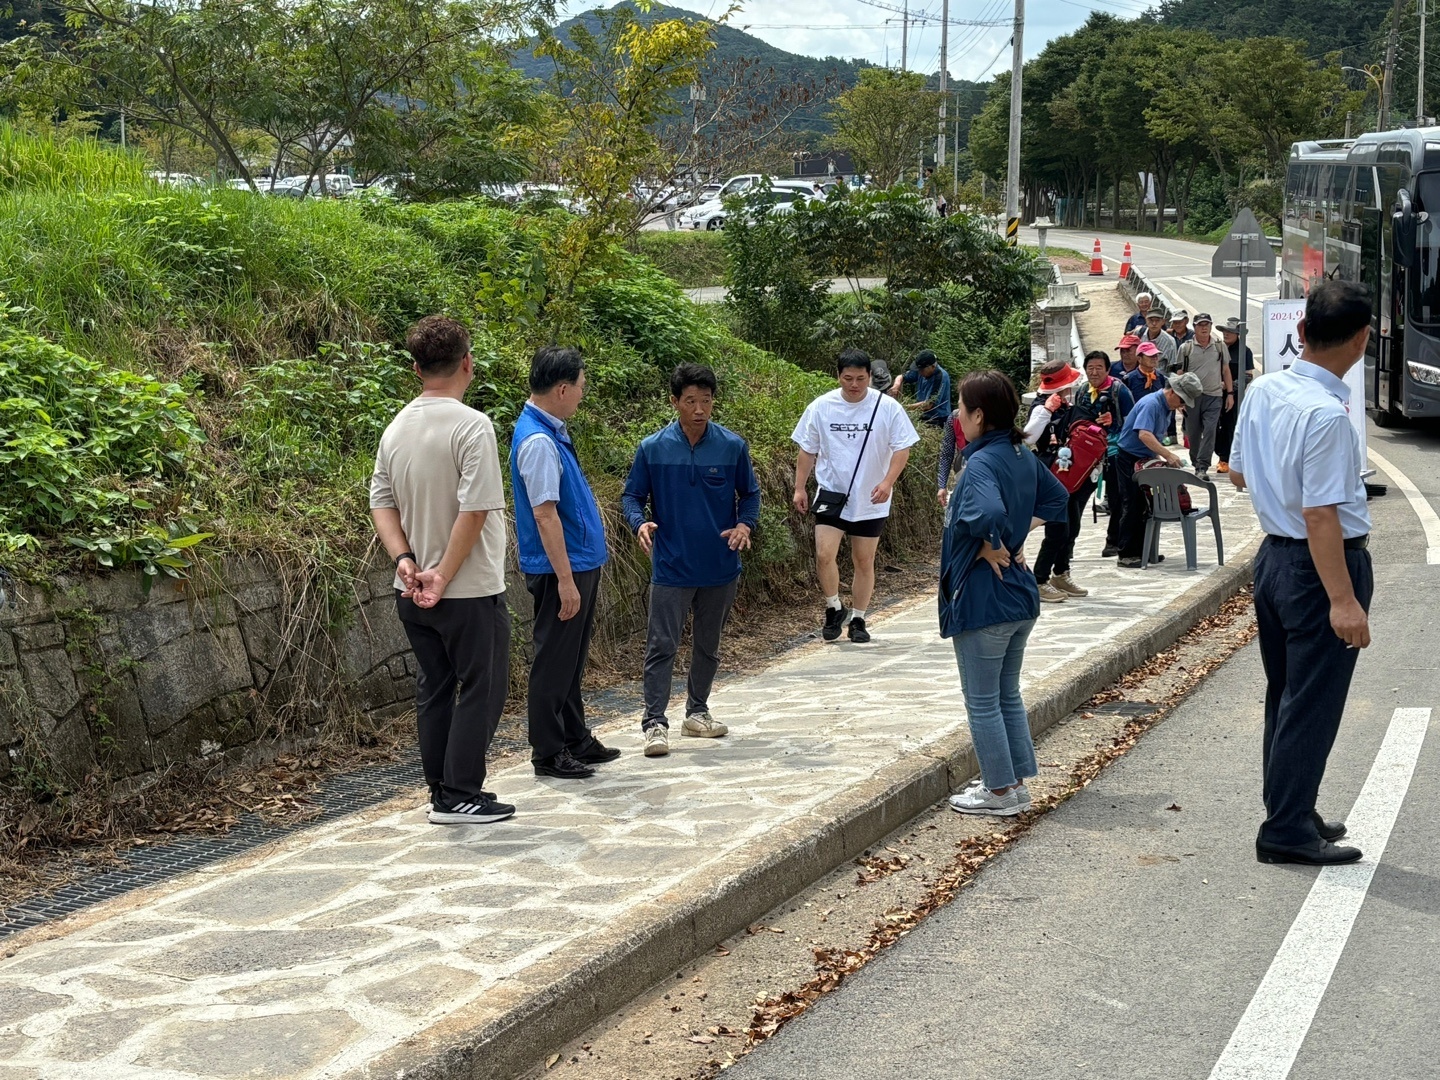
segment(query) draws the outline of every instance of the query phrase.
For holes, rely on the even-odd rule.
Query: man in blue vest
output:
[[[652,576],[644,673],[645,714],[642,721],[646,757],[664,756],[669,753],[667,708],[670,700],[674,662],[687,617],[693,615],[692,648],[682,735],[714,739],[728,734],[728,726],[709,715],[708,696],[718,668],[721,633],[739,585],[741,551],[748,550],[759,519],[760,491],[745,439],[710,420],[718,384],[713,370],[698,364],[680,364],[671,377],[670,400],[678,419],[639,445],[622,497],[623,510],[641,548],[652,557]]]
[[[528,726],[535,774],[566,779],[584,779],[594,775],[593,765],[616,759],[620,751],[603,746],[585,725],[582,681],[591,638],[601,573],[608,554],[599,508],[585,478],[565,423],[577,411],[584,392],[585,372],[578,348],[546,345],[533,358],[529,382],[532,393],[515,424],[510,457],[519,563],[534,601],[533,660],[528,687]]]

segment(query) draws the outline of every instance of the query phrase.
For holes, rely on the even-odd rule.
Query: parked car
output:
[[[147,173],[148,178],[155,182],[165,186],[176,187],[198,187],[204,183],[201,178],[188,173],[158,170],[153,170]]]
[[[793,208],[794,204],[816,196],[811,181],[775,181],[761,197],[772,213],[789,213]],[[722,198],[716,198],[680,213],[680,223],[683,228],[712,231],[722,229],[728,212]],[[737,190],[744,191],[748,189],[748,185]]]

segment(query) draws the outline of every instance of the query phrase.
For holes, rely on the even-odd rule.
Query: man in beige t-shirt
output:
[[[431,793],[430,822],[438,824],[484,824],[512,816],[515,809],[483,791],[486,753],[500,719],[508,687],[510,621],[505,594],[505,502],[496,437],[491,419],[462,402],[474,375],[469,334],[457,321],[432,315],[415,324],[406,343],[423,386],[422,393],[402,409],[383,433],[372,477],[370,506],[379,538],[396,564],[397,609],[418,665],[416,706],[422,764]]]

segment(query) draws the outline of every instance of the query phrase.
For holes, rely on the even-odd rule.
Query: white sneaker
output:
[[[669,754],[668,735],[668,728],[658,723],[645,732],[644,757],[656,757],[665,756]]]
[[[687,736],[705,738],[719,738],[728,734],[728,727],[724,724],[713,719],[708,711],[687,716],[682,725],[682,735]]]
[[[990,816],[1016,816],[1029,809],[1028,792],[1024,792],[1023,785],[1000,795],[981,785],[951,796],[949,802],[952,809],[963,814]]]
[[[1049,584],[1059,591],[1069,596],[1076,597],[1083,597],[1088,595],[1088,589],[1081,587],[1074,582],[1069,572],[1052,575]]]
[[[1048,581],[1038,586],[1039,598],[1042,602],[1049,603],[1053,603],[1064,602],[1067,598],[1067,594],[1056,587]]]

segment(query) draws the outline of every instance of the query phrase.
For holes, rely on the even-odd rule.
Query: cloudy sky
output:
[[[881,63],[899,64],[901,48],[900,14],[857,0],[742,0],[743,7],[731,23],[787,51],[817,56],[858,57]],[[950,0],[950,70],[956,76],[977,80],[1010,67],[1009,44],[1013,0]],[[1151,5],[1143,0],[1028,0],[1024,41],[1027,59],[1037,54],[1048,40],[1078,28],[1094,9],[1127,17],[1139,14]],[[938,71],[940,0],[909,0],[910,12],[931,15],[931,22],[910,27],[908,59],[911,70]],[[673,5],[713,16],[725,10],[726,0],[666,0]],[[884,8],[902,8],[906,0],[874,0]],[[591,4],[571,3],[571,10],[582,10]]]

